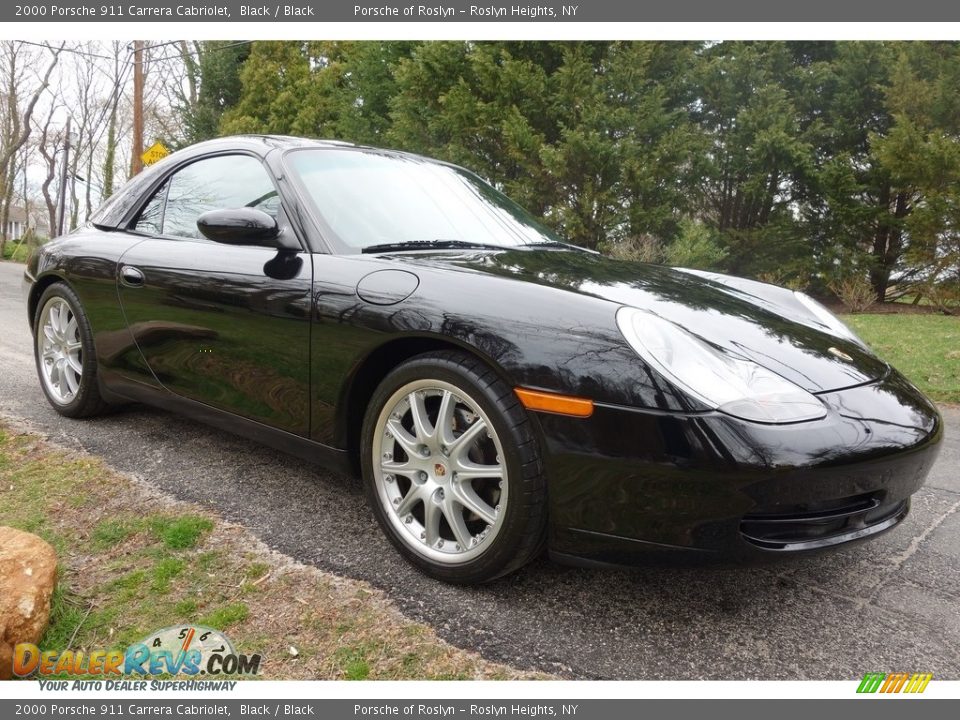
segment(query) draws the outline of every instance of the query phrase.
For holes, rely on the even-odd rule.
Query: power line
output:
[[[163,55],[155,57],[144,57],[141,63],[148,64],[153,61],[174,60],[181,60],[183,57],[183,52],[171,55]],[[208,53],[217,52],[239,46],[249,44],[255,41],[247,40],[245,41],[240,41],[217,47],[205,49],[203,53]],[[180,40],[167,43],[162,43],[155,45],[146,46],[144,50],[173,44],[181,42]],[[187,48],[187,54],[200,56],[201,52]]]
[[[78,55],[108,60],[115,59],[106,55],[64,46],[58,50]],[[213,48],[209,48],[204,52],[216,52],[238,46],[252,43],[252,40],[244,40]],[[180,59],[184,53],[180,53],[173,55],[166,55],[146,58],[141,62],[145,64],[155,60]],[[15,40],[18,44],[40,47],[51,50],[59,49],[46,43],[41,43],[23,40]],[[183,40],[175,40],[144,46],[143,50],[148,50],[178,44]],[[187,53],[195,55],[200,55],[198,51],[188,48]],[[127,62],[135,63],[134,59]]]
[[[141,50],[144,51],[143,58],[139,63],[140,64],[146,64],[153,60],[181,58],[183,53],[179,53],[175,55],[155,57],[147,57],[145,51],[152,49],[178,44],[184,41],[181,40],[176,40],[148,45],[144,45]],[[135,59],[130,61],[134,64],[138,64],[137,60]]]
[[[68,47],[64,45],[59,51],[71,53],[79,55],[111,60],[110,56],[99,54]],[[40,43],[22,40],[16,40],[15,42],[25,45],[40,47],[50,50],[58,50],[57,48],[45,43]]]
[[[205,52],[215,52],[243,45],[250,44],[254,41],[251,40],[243,40],[212,48],[208,48]],[[154,47],[158,47],[171,44],[179,43],[182,41],[178,40],[171,43],[166,43],[150,46],[147,49]],[[200,54],[200,52],[188,49],[189,54]],[[208,42],[215,42],[213,41],[205,41]]]
[[[183,41],[181,40],[175,40],[154,44],[146,45],[142,48],[145,50],[177,44]]]
[[[106,103],[103,108],[96,124],[99,129],[99,131],[95,139],[91,137],[91,141],[94,146],[98,146],[106,127],[103,122],[106,116],[106,114],[112,103],[118,103],[119,99],[118,95],[122,86],[125,85],[127,75],[133,66],[127,62],[125,58],[123,67],[117,77],[110,95],[110,102]],[[128,57],[132,52],[128,47]]]

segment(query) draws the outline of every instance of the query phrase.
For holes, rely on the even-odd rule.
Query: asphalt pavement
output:
[[[56,442],[101,456],[118,470],[137,475],[166,493],[207,507],[247,527],[271,547],[301,561],[347,577],[363,579],[384,590],[407,616],[429,624],[448,642],[510,665],[589,679],[855,679],[870,671],[932,672],[936,679],[960,679],[960,410],[945,408],[946,444],[925,487],[915,496],[912,514],[900,527],[869,543],[811,558],[751,568],[643,568],[625,571],[589,570],[557,566],[544,559],[501,581],[479,588],[452,587],[426,578],[407,565],[379,533],[358,482],[222,432],[158,410],[133,405],[105,418],[78,421],[62,418],[49,408],[38,385],[20,287],[23,266],[0,262],[0,414],[25,419]]]

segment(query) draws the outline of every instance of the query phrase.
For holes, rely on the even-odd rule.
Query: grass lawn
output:
[[[842,319],[870,345],[878,355],[892,364],[932,399],[941,402],[960,403],[960,317],[929,314],[868,314],[844,315]]]
[[[196,506],[173,501],[106,467],[100,459],[54,447],[38,436],[0,421],[0,523],[34,533],[51,542],[59,557],[59,581],[52,600],[51,622],[39,645],[41,650],[121,650],[163,627],[193,623],[224,631],[240,653],[262,655],[259,678],[273,679],[503,679],[544,677],[487,662],[474,653],[456,649],[439,639],[429,627],[407,620],[380,592],[369,585],[291,562],[290,558],[267,551],[246,529],[227,523]]]

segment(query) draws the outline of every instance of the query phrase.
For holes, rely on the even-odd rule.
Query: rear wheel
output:
[[[384,531],[403,555],[429,575],[452,582],[475,583],[491,580],[526,564],[542,547],[546,517],[545,486],[539,453],[529,420],[511,389],[481,362],[464,354],[452,352],[421,355],[397,367],[379,386],[368,408],[363,428],[362,468],[369,501]]]
[[[60,414],[69,417],[86,417],[102,413],[110,406],[100,396],[96,374],[97,370],[91,329],[78,297],[68,285],[57,282],[48,287],[41,296],[34,322],[36,366],[43,391],[52,407]]]

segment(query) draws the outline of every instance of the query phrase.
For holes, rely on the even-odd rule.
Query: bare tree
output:
[[[39,58],[30,57],[34,54],[18,41],[4,41],[0,46],[0,69],[3,85],[0,93],[3,97],[4,113],[0,143],[0,257],[5,249],[10,207],[17,170],[16,163],[17,155],[29,139],[32,127],[31,121],[38,102],[46,90],[65,44],[48,48],[49,58],[42,75],[36,74],[35,65]]]
[[[122,88],[124,77],[128,64],[121,60],[121,54],[124,44],[118,41],[112,41],[112,86],[111,95],[108,99],[108,119],[104,153],[103,170],[101,182],[101,200],[105,199],[113,193],[115,165],[117,154],[117,142],[118,120],[121,99],[123,95]]]
[[[41,186],[41,191],[46,208],[48,219],[48,227],[52,236],[57,226],[57,201],[53,189],[54,182],[57,178],[58,162],[62,146],[63,136],[52,128],[53,118],[59,108],[56,103],[51,103],[49,110],[44,119],[39,125],[39,137],[37,145],[38,150],[44,162],[45,176]]]
[[[110,73],[102,67],[104,58],[97,51],[100,46],[89,43],[78,47],[82,52],[74,64],[69,101],[73,129],[68,172],[69,184],[70,218],[69,225],[71,229],[77,227],[82,209],[86,218],[92,210],[91,190],[93,161],[101,131],[103,119],[109,109],[107,99],[108,90],[104,85],[104,78],[109,79]],[[84,195],[82,202],[77,193],[77,180],[83,185]]]
[[[58,194],[63,191],[67,199],[65,226],[72,229],[89,217],[95,206],[107,198],[126,176],[125,156],[130,156],[132,145],[131,95],[128,85],[133,72],[131,44],[121,41],[69,42],[52,47],[11,40],[0,45],[0,224],[4,225],[14,198],[48,217],[50,228],[59,227]],[[179,41],[155,41],[144,48],[144,69],[147,73],[144,101],[145,139],[177,143],[182,135],[174,100],[181,93],[189,99],[197,94],[196,75],[186,64],[198,52],[196,44]],[[72,130],[65,185],[59,176],[65,144],[62,127],[68,116]]]
[[[186,106],[191,107],[196,104],[199,91],[199,62],[202,51],[202,43],[181,40],[164,43],[147,49],[147,56],[153,79],[148,83],[145,101],[149,134],[175,144],[181,142],[186,135],[186,129],[183,122],[184,114],[175,110]]]

